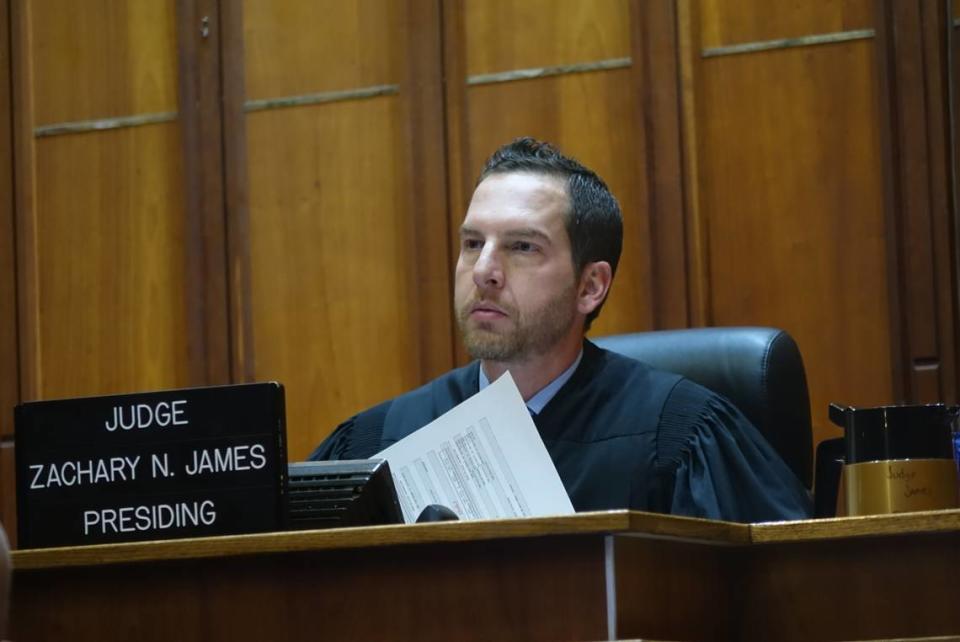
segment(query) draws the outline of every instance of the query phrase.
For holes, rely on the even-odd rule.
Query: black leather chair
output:
[[[812,486],[812,434],[809,397],[802,357],[794,340],[783,330],[759,327],[711,327],[615,335],[591,339],[599,346],[645,362],[659,369],[678,373],[732,401],[759,430],[808,489]]]

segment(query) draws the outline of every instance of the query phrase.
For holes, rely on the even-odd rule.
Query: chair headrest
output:
[[[809,488],[812,482],[812,433],[808,390],[802,358],[794,340],[783,330],[760,327],[711,327],[626,334],[596,338],[593,342],[604,348],[647,363],[656,368],[677,373],[728,398],[761,432],[803,483]]]

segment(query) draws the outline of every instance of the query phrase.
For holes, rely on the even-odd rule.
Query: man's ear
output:
[[[610,264],[604,260],[586,264],[581,275],[577,295],[577,308],[579,312],[586,316],[602,304],[609,290],[612,280],[612,270]]]

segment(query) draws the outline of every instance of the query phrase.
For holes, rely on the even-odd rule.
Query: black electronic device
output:
[[[382,459],[302,462],[288,464],[286,529],[318,529],[353,526],[403,523],[403,517],[388,462]]]
[[[460,519],[453,510],[443,505],[437,504],[432,504],[425,507],[417,518],[416,523],[424,523],[450,521],[456,521]]]

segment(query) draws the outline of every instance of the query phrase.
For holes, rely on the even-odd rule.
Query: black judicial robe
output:
[[[583,357],[575,373],[533,419],[576,511],[629,508],[639,510],[745,522],[807,518],[812,512],[809,493],[756,429],[728,400],[678,375],[657,370],[635,360],[602,349],[585,340]],[[362,412],[340,425],[310,456],[311,460],[368,458],[425,425],[477,392],[479,361],[448,373],[420,388]]]

